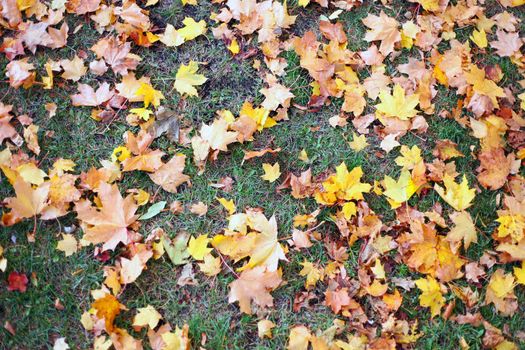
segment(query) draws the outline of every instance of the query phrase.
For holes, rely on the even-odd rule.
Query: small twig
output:
[[[216,250],[220,257],[223,263],[230,271],[231,272],[232,272],[238,280],[240,277],[227,263],[224,258],[222,254],[217,250]]]

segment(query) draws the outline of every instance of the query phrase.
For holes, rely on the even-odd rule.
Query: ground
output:
[[[187,212],[175,215],[166,211],[142,226],[140,232],[144,234],[159,226],[171,235],[184,230],[193,235],[217,232],[225,226],[225,214],[215,197],[233,198],[237,208],[262,208],[267,217],[275,215],[279,224],[279,235],[283,240],[291,234],[294,215],[314,211],[317,206],[313,199],[296,200],[286,191],[275,191],[280,184],[261,181],[262,163],[279,161],[281,169],[297,174],[310,167],[315,175],[333,171],[343,160],[349,168],[360,166],[364,169],[364,181],[371,183],[388,175],[398,178],[399,170],[393,163],[398,151],[381,158],[376,155],[380,140],[372,134],[367,137],[370,145],[365,152],[354,152],[348,144],[355,130],[351,123],[341,129],[330,126],[327,119],[339,112],[340,101],[314,112],[308,112],[295,108],[290,109],[289,120],[256,135],[254,143],[234,144],[200,175],[191,161],[191,149],[181,147],[163,138],[157,139],[153,145],[172,155],[180,152],[188,156],[185,172],[191,176],[191,186],[186,185],[176,194],[159,191],[157,200],[210,203],[210,210],[202,218]],[[5,277],[0,278],[0,322],[9,321],[16,329],[15,336],[0,328],[0,349],[31,349],[50,348],[57,337],[65,337],[72,348],[89,348],[92,339],[79,322],[81,314],[91,306],[90,291],[99,287],[103,279],[103,264],[94,259],[91,247],[67,258],[56,248],[60,232],[77,225],[74,213],[57,220],[38,221],[36,243],[27,243],[26,234],[34,229],[31,219],[11,227],[0,227],[0,245],[5,248],[10,270],[24,271],[31,276],[27,293],[7,292]],[[240,314],[237,304],[227,303],[228,285],[235,279],[232,274],[223,273],[211,279],[199,274],[199,284],[180,287],[176,284],[181,269],[174,268],[166,258],[153,262],[136,282],[127,286],[121,301],[130,309],[152,304],[172,324],[188,323],[190,337],[196,350],[203,334],[207,336],[206,349],[280,349],[286,347],[290,326],[306,323],[312,330],[325,329],[332,325],[335,315],[321,303],[313,302],[313,308],[292,311],[294,295],[303,290],[304,278],[298,278],[302,260],[326,262],[328,258],[321,241],[311,248],[291,255],[283,276],[287,283],[273,292],[275,306],[267,311],[266,318],[277,323],[272,339],[261,340],[257,336],[257,316]],[[163,104],[182,114],[184,123],[198,127],[213,120],[216,110],[229,109],[236,115],[245,99],[259,104],[263,98],[259,91],[263,86],[263,79],[251,65],[252,61],[233,58],[224,45],[209,33],[180,48],[152,47],[135,50],[143,59],[136,73],[150,76],[155,87],[163,92],[166,98]],[[90,119],[90,108],[71,108],[69,96],[76,91],[74,85],[65,84],[48,91],[36,88],[15,90],[2,83],[0,93],[2,103],[14,105],[17,112],[29,114],[44,132],[53,132],[53,137],[42,138],[43,157],[39,165],[49,167],[57,157],[67,157],[77,162],[77,171],[86,171],[102,158],[108,158],[115,147],[122,144],[122,134],[130,128],[122,117],[107,125]],[[466,174],[474,182],[477,160],[469,150],[479,142],[455,121],[442,119],[437,112],[456,106],[456,95],[442,90],[436,102],[436,114],[427,118],[429,129],[423,138],[410,132],[399,141],[406,145],[419,145],[426,160],[431,161],[436,139],[453,140],[467,157],[457,160],[458,172]],[[400,313],[411,319],[418,319],[423,336],[414,347],[420,349],[456,349],[461,338],[467,339],[472,350],[481,348],[483,328],[457,324],[439,317],[431,319],[429,309],[419,306],[418,293],[405,294]],[[496,225],[496,198],[503,192],[482,190],[470,211],[479,229],[479,241],[467,251],[467,258],[476,259],[493,246],[490,236]],[[183,6],[179,1],[161,0],[160,5],[152,8],[151,16],[158,27],[163,28],[168,23],[180,23],[184,17],[191,16],[197,20],[206,19],[217,6],[203,0],[198,6]],[[172,86],[177,68],[191,59],[201,63],[201,72],[209,79],[199,92],[199,97],[187,98],[183,104]],[[362,7],[341,14],[339,18],[348,34],[350,50],[366,49],[369,44],[362,39],[366,28],[360,21],[370,13],[379,13],[381,6],[366,2]],[[54,51],[42,48],[36,55],[39,70],[50,57],[70,57],[81,50],[87,51],[98,39],[98,35],[88,23],[71,37],[67,47]],[[309,78],[295,53],[287,51],[288,68],[282,82],[295,94],[294,104],[306,104],[310,96]],[[512,334],[525,329],[525,320],[519,311],[509,318],[496,314],[492,306],[482,306],[478,309],[491,324]],[[301,35],[308,30],[317,31],[320,9],[315,6],[304,9],[292,1],[288,4],[290,13],[300,14],[291,34]],[[144,173],[132,172],[120,185],[122,192],[127,188],[142,188],[154,194],[157,188]],[[387,224],[396,218],[384,197],[364,195],[370,206]],[[521,76],[509,59],[493,56],[493,60],[501,66],[505,75],[503,86],[515,85]],[[411,204],[423,211],[441,200],[434,190],[421,195]],[[283,148],[279,153],[243,162],[244,150],[257,150],[265,147]],[[208,185],[227,175],[234,180],[233,191],[227,194]],[[393,276],[419,278],[401,262],[390,272]],[[358,246],[354,246],[346,265],[349,272],[356,271]],[[404,16],[408,6],[400,1],[387,14],[394,16]],[[58,104],[57,116],[49,119],[43,105],[49,102]],[[0,195],[3,199],[14,193],[3,177]],[[407,60],[411,53],[403,53],[392,62],[390,68]],[[525,290],[516,289],[521,312],[525,303]],[[69,18],[71,29],[86,21],[80,17]],[[311,158],[309,164],[297,158],[303,148]],[[323,230],[337,234],[335,225],[327,223]],[[470,28],[460,28],[458,35],[468,37]],[[98,78],[84,77],[82,82],[93,85]],[[512,12],[525,21],[525,11],[521,9]],[[329,219],[330,212],[324,209],[319,220]],[[1,72],[9,61],[2,55],[0,66]],[[64,307],[61,311],[54,306],[58,299]],[[525,33],[525,22],[521,22],[521,33]],[[116,321],[125,324],[130,320],[123,318]],[[486,8],[500,5],[491,1]],[[318,286],[321,295],[325,288]]]

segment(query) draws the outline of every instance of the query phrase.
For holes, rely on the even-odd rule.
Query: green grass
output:
[[[398,176],[399,170],[393,165],[400,149],[395,150],[382,159],[373,152],[379,149],[379,140],[373,133],[367,137],[370,144],[365,153],[356,153],[348,145],[353,129],[352,125],[335,129],[328,124],[328,118],[338,113],[340,101],[336,101],[315,114],[291,108],[290,119],[257,135],[253,143],[234,145],[200,176],[191,161],[191,150],[171,143],[165,137],[155,141],[154,146],[166,150],[170,155],[181,152],[189,156],[185,173],[191,175],[192,186],[183,185],[177,195],[160,191],[156,200],[181,200],[185,205],[200,201],[209,204],[209,212],[202,218],[186,212],[179,214],[163,213],[141,227],[140,234],[147,235],[154,227],[162,227],[171,237],[182,230],[192,234],[215,233],[225,226],[225,214],[215,197],[233,198],[239,211],[251,207],[262,208],[267,216],[276,215],[281,238],[291,235],[293,216],[311,212],[317,207],[313,200],[295,200],[287,191],[275,192],[279,182],[272,184],[261,180],[263,162],[279,162],[282,168],[297,175],[311,166],[314,176],[333,171],[343,160],[349,168],[362,165],[367,183],[382,179],[386,175]],[[311,249],[291,254],[282,278],[289,282],[274,292],[275,306],[263,315],[277,324],[273,339],[260,340],[257,336],[257,316],[241,315],[237,305],[227,303],[228,285],[234,277],[226,272],[215,278],[207,278],[197,273],[198,285],[179,287],[176,282],[181,273],[164,258],[148,264],[148,268],[135,283],[127,287],[121,301],[131,310],[151,304],[174,326],[189,324],[193,347],[197,349],[203,333],[207,336],[206,349],[283,349],[286,345],[290,327],[304,323],[314,331],[329,328],[336,317],[322,302],[325,285],[320,285],[313,291],[318,297],[309,308],[293,313],[294,295],[304,289],[304,277],[297,276],[304,259],[325,264],[329,260],[322,242],[317,242]],[[10,321],[17,331],[14,336],[0,327],[0,349],[30,349],[51,348],[55,338],[65,336],[71,348],[88,349],[92,340],[79,323],[80,316],[91,304],[90,290],[99,288],[103,278],[103,265],[93,257],[92,248],[87,248],[67,259],[56,247],[61,232],[75,224],[74,214],[48,222],[38,221],[36,243],[28,243],[25,235],[33,229],[32,222],[25,222],[9,228],[0,227],[0,242],[9,261],[8,271],[20,271],[34,276],[26,293],[8,292],[6,288],[6,274],[0,274],[0,322]],[[136,76],[149,75],[155,88],[162,90],[167,99],[162,103],[184,117],[183,122],[198,129],[202,123],[212,121],[216,110],[229,109],[236,114],[245,100],[260,102],[263,81],[249,60],[240,61],[231,57],[224,44],[207,35],[179,48],[156,47],[137,51],[143,58]],[[69,96],[76,92],[72,84],[57,87],[50,92],[35,88],[12,90],[4,84],[0,86],[0,96],[22,113],[28,113],[41,128],[42,168],[47,169],[58,156],[76,161],[78,171],[85,171],[110,156],[113,149],[122,143],[122,134],[129,129],[123,117],[106,126],[91,119],[89,108],[71,108]],[[436,105],[436,114],[427,118],[430,127],[424,141],[410,133],[401,139],[402,144],[417,145],[423,149],[426,160],[430,159],[435,140],[448,139],[457,143],[466,157],[457,160],[457,172],[468,173],[470,182],[474,180],[472,170],[479,164],[470,154],[470,147],[479,143],[454,121],[441,118],[437,114],[456,105],[455,93],[440,89]],[[456,349],[460,338],[465,338],[473,349],[481,349],[482,327],[460,325],[438,318],[431,320],[429,310],[419,306],[418,292],[405,293],[401,312],[419,320],[424,335],[416,345],[418,349]],[[466,257],[475,260],[493,246],[490,236],[493,230],[498,192],[482,190],[470,211],[481,232],[479,241],[467,251]],[[187,64],[189,60],[203,62],[199,71],[210,79],[199,91],[200,98],[189,98],[181,105],[179,95],[171,89],[179,64]],[[177,2],[153,8],[152,17],[161,29],[167,23],[177,24],[186,16],[204,20],[216,6],[205,3],[196,7],[183,7]],[[289,63],[282,83],[291,88],[297,104],[306,105],[311,92],[310,80],[293,51],[282,55]],[[39,49],[36,56],[39,72],[48,58],[70,58],[81,49],[86,51],[99,37],[90,26],[85,26],[72,37],[69,47],[55,51]],[[349,36],[349,48],[355,51],[367,49],[367,44],[362,39],[366,29],[360,21],[370,12],[379,13],[379,6],[366,5],[340,15]],[[499,328],[509,326],[509,335],[525,329],[525,322],[520,312],[508,319],[495,314],[492,306],[484,306],[479,308],[486,319]],[[294,32],[301,35],[308,30],[316,31],[320,12],[318,6],[309,6],[299,17]],[[145,174],[133,172],[120,184],[121,189],[142,188],[154,194],[156,188]],[[365,198],[385,223],[391,223],[396,216],[384,198],[370,195]],[[505,85],[515,84],[521,77],[510,60],[489,58],[485,64],[499,64],[505,74]],[[437,202],[444,203],[434,191],[415,197],[414,202],[420,210],[428,210]],[[265,147],[282,148],[282,152],[243,162],[244,150],[260,149]],[[208,186],[227,175],[235,181],[230,193]],[[390,276],[418,278],[405,264],[398,264]],[[360,240],[350,249],[354,252],[347,264],[350,275],[355,275]],[[50,101],[58,105],[57,115],[49,120],[43,106]],[[116,323],[130,326],[134,311],[121,313]],[[4,198],[14,194],[6,179],[2,178],[0,195]],[[323,235],[337,236],[336,226],[328,223],[321,228]],[[310,164],[298,159],[299,152],[304,149],[308,152]],[[458,31],[458,38],[468,38],[470,27]],[[94,86],[96,79],[88,75],[80,81]],[[522,288],[517,294],[521,306],[525,301],[525,295]],[[402,16],[404,5],[388,14]],[[59,310],[53,305],[58,298],[65,309]],[[8,63],[2,55],[0,62],[2,69]],[[322,214],[326,219],[333,210],[326,209]],[[54,132],[53,137],[44,137],[44,132]],[[83,20],[69,23],[72,29]],[[78,238],[82,235],[78,228],[73,232]],[[298,9],[292,0],[290,10]],[[363,308],[370,305],[363,297]]]

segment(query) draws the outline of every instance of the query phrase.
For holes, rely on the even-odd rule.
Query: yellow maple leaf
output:
[[[187,41],[191,40],[199,36],[204,34],[206,31],[206,22],[203,20],[196,22],[192,17],[186,17],[183,21],[184,27],[178,29],[178,34],[182,36],[186,42]]]
[[[398,207],[403,203],[409,200],[419,187],[412,179],[411,173],[407,170],[402,170],[401,174],[397,181],[389,176],[385,176],[383,183],[385,191],[383,193],[387,198],[392,208],[394,209]]]
[[[419,103],[419,94],[413,94],[409,96],[405,96],[405,91],[398,83],[394,87],[392,95],[387,91],[381,91],[379,96],[381,103],[376,106],[377,111],[388,117],[396,117],[402,120],[408,120],[417,115],[417,111],[415,108]]]
[[[474,91],[482,95],[489,97],[492,103],[495,108],[500,108],[496,97],[505,97],[506,95],[503,89],[496,84],[493,80],[486,79],[486,75],[485,70],[479,69],[476,65],[472,64],[469,71],[464,74],[468,83],[472,85]]]
[[[134,108],[130,109],[130,111],[131,113],[136,115],[140,118],[145,121],[148,121],[150,117],[153,113],[154,112],[149,109],[145,108]]]
[[[433,12],[439,10],[439,0],[417,0],[418,4],[419,2],[425,10]]]
[[[273,165],[272,165],[268,163],[263,163],[262,165],[264,173],[265,174],[261,176],[262,179],[267,181],[271,183],[277,180],[281,174],[280,170],[280,166],[278,162],[277,162]]]
[[[367,141],[366,137],[364,134],[359,136],[355,134],[355,131],[353,134],[353,139],[349,144],[350,148],[355,151],[358,152],[362,151],[365,148],[369,145]]]
[[[228,235],[216,235],[212,240],[212,245],[223,254],[227,255],[236,261],[250,257],[249,263],[239,269],[241,271],[259,266],[264,266],[270,271],[276,271],[277,269],[279,260],[287,260],[284,254],[284,250],[278,240],[277,223],[274,216],[269,220],[260,212],[249,211],[249,212],[235,214],[229,217]],[[248,233],[247,231],[249,226],[252,230]]]
[[[139,88],[136,90],[135,95],[139,96],[143,96],[144,100],[144,106],[147,107],[151,104],[157,108],[160,104],[160,100],[165,98],[164,97],[161,91],[157,90],[156,90],[149,84],[145,83],[141,83]]]
[[[257,131],[261,131],[265,128],[270,128],[276,125],[278,123],[274,119],[269,116],[270,111],[262,107],[254,108],[251,102],[245,101],[239,113],[241,117],[242,116],[247,116],[252,119],[257,123]]]
[[[475,197],[475,189],[470,189],[468,184],[468,180],[464,174],[461,183],[455,183],[454,178],[447,174],[446,173],[443,179],[445,188],[444,190],[441,186],[435,184],[434,188],[439,195],[450,205],[457,211],[462,211],[466,209],[472,205],[472,201]]]
[[[176,79],[174,85],[175,90],[179,92],[182,95],[186,94],[189,96],[198,96],[197,89],[193,86],[199,86],[205,83],[207,79],[204,75],[200,74],[196,74],[198,68],[198,64],[194,61],[190,61],[188,65],[182,64],[178,70],[176,74]]]
[[[319,280],[323,278],[323,273],[324,275],[323,269],[316,266],[311,262],[310,262],[305,259],[301,264],[303,267],[301,271],[298,273],[302,276],[306,276],[307,277],[305,283],[305,288],[308,289],[315,287],[315,286]]]
[[[223,207],[227,210],[230,215],[236,212],[236,207],[232,199],[228,200],[224,198],[216,198]]]
[[[525,261],[522,261],[522,263],[521,268],[517,267],[514,267],[513,270],[515,278],[517,283],[525,285]]]
[[[131,157],[131,153],[129,149],[127,147],[123,146],[117,146],[113,151],[111,157],[112,162],[116,162],[117,161],[122,162],[127,159]]]
[[[218,257],[214,257],[210,254],[206,254],[203,259],[204,263],[198,263],[198,265],[201,271],[202,272],[206,275],[210,277],[214,276],[220,273],[221,269],[221,259]]]
[[[57,245],[57,250],[64,252],[66,257],[70,256],[77,252],[78,250],[78,243],[74,236],[70,234],[64,234],[63,232],[62,236],[62,240],[59,241]]]
[[[504,273],[502,269],[498,269],[491,277],[488,287],[494,292],[495,296],[499,298],[503,298],[507,297],[511,293],[512,293],[515,285],[515,281],[513,275],[509,273]]]
[[[486,33],[483,29],[479,30],[475,30],[473,31],[471,37],[470,35],[470,40],[474,42],[479,48],[485,48],[489,45],[488,44]]]
[[[360,182],[363,175],[362,168],[359,166],[354,168],[349,172],[346,165],[343,161],[339,166],[336,167],[336,174],[332,175],[326,180],[322,184],[324,192],[316,191],[315,194],[315,198],[318,203],[330,205],[335,203],[338,199],[347,201],[354,200],[363,200],[363,193],[368,193],[372,187],[370,184]]]
[[[420,305],[431,309],[431,316],[433,317],[440,314],[439,313],[445,302],[445,299],[442,294],[440,286],[436,279],[430,276],[425,277],[427,278],[421,278],[415,281],[416,286],[420,289],[422,293],[419,297]]]
[[[208,248],[208,245],[211,240],[206,233],[206,235],[200,235],[196,238],[192,236],[188,244],[187,252],[196,260],[202,261],[206,255],[208,255],[212,250],[212,248]]]
[[[400,149],[401,155],[396,158],[395,161],[397,165],[409,170],[413,169],[415,166],[423,160],[421,156],[421,149],[417,145],[413,145],[410,149],[407,145],[402,145]]]
[[[162,318],[161,314],[151,305],[147,305],[146,307],[142,308],[138,308],[138,314],[134,316],[133,322],[133,326],[142,327],[147,326],[151,329],[154,329]]]
[[[237,40],[234,38],[228,46],[228,50],[234,55],[238,54],[240,52],[240,48]]]

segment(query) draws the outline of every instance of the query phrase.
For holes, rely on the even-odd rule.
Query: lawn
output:
[[[169,0],[132,2],[6,0],[0,2],[0,75],[0,189],[2,217],[0,232],[0,349],[68,349],[179,349],[483,349],[525,349],[525,177],[522,164],[525,157],[525,7],[520,0],[452,1],[289,1],[237,1]],[[93,94],[82,93],[82,85],[94,88]],[[107,82],[112,92],[96,91]],[[199,67],[184,76],[184,67]],[[144,80],[124,85],[131,77]],[[169,121],[168,133],[158,132]]]

